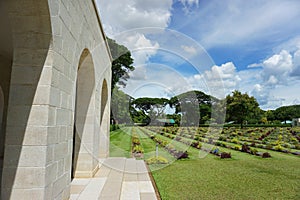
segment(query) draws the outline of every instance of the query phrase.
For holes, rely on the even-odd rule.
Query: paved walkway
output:
[[[94,178],[77,178],[72,181],[71,186],[71,195],[70,200],[120,200],[157,200],[154,188],[151,181],[146,167],[144,161],[140,160],[121,158],[109,158],[101,161],[101,166],[98,172]]]

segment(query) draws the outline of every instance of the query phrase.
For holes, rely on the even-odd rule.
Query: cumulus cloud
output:
[[[268,84],[277,84],[280,82],[286,81],[286,77],[293,71],[293,67],[292,56],[286,50],[282,50],[279,54],[276,54],[265,60],[262,64],[264,71],[264,77],[267,81]]]
[[[172,0],[142,0],[144,1],[136,0],[97,0],[99,10],[106,34],[110,37],[114,39],[120,44],[125,45],[132,53],[136,65],[142,65],[147,62],[150,57],[156,54],[156,52],[159,47],[158,43],[148,38],[144,32],[143,34],[143,28],[148,27],[155,27],[163,29],[167,27],[170,21],[172,5]]]
[[[258,101],[260,104],[265,105],[268,103],[268,95],[261,84],[255,84],[253,89],[251,93],[251,95],[255,96],[255,97]]]
[[[197,51],[195,47],[191,46],[182,45],[181,47],[184,51],[192,56],[196,55],[197,53]]]
[[[264,0],[256,0],[244,2],[240,1],[232,1],[228,2],[218,1],[179,0],[174,4],[175,0],[97,0],[102,21],[107,35],[130,49],[135,60],[136,69],[131,75],[131,79],[128,83],[128,90],[134,91],[137,87],[144,88],[153,96],[160,94],[179,93],[192,89],[198,89],[221,98],[228,94],[234,89],[238,89],[243,92],[249,92],[256,97],[264,109],[273,108],[295,102],[299,102],[300,68],[300,39],[299,32],[300,24],[297,20],[300,16],[300,5],[298,1]],[[274,53],[262,61],[256,60],[245,69],[241,70],[241,66],[235,66],[231,61],[218,66],[212,64],[210,59],[204,59],[200,55],[205,55],[202,49],[194,45],[195,41],[204,46],[208,51],[219,48],[234,48],[242,51],[244,56],[253,55],[249,51],[265,55],[271,48]],[[167,34],[162,41],[151,34],[141,31],[148,27],[160,27],[163,33],[170,26],[182,31],[193,38],[193,42],[186,42],[180,37],[175,40]],[[187,60],[200,72],[196,74],[183,76],[182,72],[170,73],[170,69],[175,66],[179,66]],[[159,50],[167,52],[159,59],[173,66],[167,70],[163,66],[155,67],[145,65],[151,57],[158,54]],[[154,84],[161,88],[149,87]],[[182,11],[182,8],[185,13],[172,11]],[[149,83],[147,87],[142,84]],[[176,60],[174,55],[178,57]]]
[[[122,89],[127,93],[136,98],[144,96],[151,97],[164,97],[168,98],[188,90],[191,88],[184,76],[173,68],[166,65],[155,63],[151,63],[138,68],[137,72],[133,71],[134,76],[135,78],[129,80],[126,87],[127,88]]]
[[[252,82],[252,83],[256,83],[252,89],[251,94],[256,97],[261,106],[266,109],[279,107],[280,106],[291,104],[299,98],[298,93],[300,80],[298,74],[299,70],[300,58],[300,50],[295,51],[295,53],[291,53],[286,50],[281,50],[280,52],[273,55],[266,59],[262,63],[251,65],[252,66],[260,66],[260,72]]]
[[[116,33],[126,30],[138,28],[151,27],[158,27],[163,28],[167,27],[171,16],[172,0],[116,0],[97,0],[97,2],[100,12],[101,17],[107,33],[112,36]],[[113,32],[107,32],[111,30]]]
[[[145,35],[137,32],[129,32],[129,34],[125,34],[119,35],[116,39],[118,43],[121,43],[127,47],[131,52],[136,66],[145,64],[151,56],[156,54],[157,50],[158,48],[159,50],[159,44],[156,42],[151,41],[151,40],[146,38]]]
[[[229,89],[235,88],[235,87],[240,80],[239,76],[236,73],[236,69],[235,65],[231,62],[229,62],[218,66],[216,65],[211,68],[211,71],[205,71],[204,76],[207,81],[209,84],[210,85],[214,85],[217,87],[223,87]]]
[[[237,73],[235,65],[231,62],[229,62],[218,66],[216,65],[212,66],[210,70],[206,70],[203,74],[197,74],[193,76],[188,78],[188,82],[192,85],[193,89],[201,90],[219,98],[223,98],[229,93],[236,88],[238,84],[241,80],[238,74]]]
[[[145,66],[137,66],[134,71],[130,72],[129,77],[130,75],[130,80],[146,80],[147,78],[147,71]]]
[[[237,89],[243,92],[247,92],[254,96],[258,101],[262,109],[274,109],[280,106],[293,104],[294,102],[298,102],[299,96],[299,90],[300,80],[298,76],[296,76],[296,71],[299,70],[299,58],[300,50],[292,54],[285,50],[266,58],[262,63],[254,64],[260,68],[255,67],[251,67],[244,70],[238,71],[236,66],[232,62],[228,62],[219,66],[215,65],[210,70],[206,70],[203,74],[199,74],[189,77],[189,82],[193,87],[195,89],[203,89],[203,85],[197,83],[205,82],[205,86],[209,89],[211,94],[217,97],[222,98],[230,93],[234,90]]]

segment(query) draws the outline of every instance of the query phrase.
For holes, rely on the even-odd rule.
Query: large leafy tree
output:
[[[165,113],[164,112],[166,108],[166,107],[169,103],[169,100],[165,98],[156,98],[142,97],[144,98],[139,98],[132,101],[131,104],[136,110],[141,111],[148,116],[148,117],[152,122],[156,120],[159,117],[163,117]]]
[[[170,101],[170,107],[175,108],[175,113],[181,113],[182,115],[182,124],[187,125],[193,125],[202,124],[211,119],[211,109],[212,103],[216,101],[216,98],[215,98],[200,91],[190,91],[183,93],[171,98]]]
[[[294,118],[299,118],[300,116],[300,105],[294,105],[290,106],[285,106],[277,108],[274,112],[274,115],[277,120],[283,121],[292,120]]]
[[[133,109],[130,103],[133,99],[132,97],[122,91],[117,88],[116,87],[113,91],[111,101],[111,119],[114,119],[116,123],[131,123],[131,113],[133,112],[132,109]]]
[[[240,124],[242,129],[243,123],[247,120],[252,120],[260,117],[261,109],[260,111],[259,105],[257,101],[253,96],[249,96],[247,93],[243,94],[236,90],[232,92],[232,95],[228,95],[226,98],[227,104],[227,120],[230,121],[234,121]]]
[[[115,87],[117,83],[122,86],[125,86],[127,81],[129,77],[129,72],[134,70],[135,69],[133,65],[133,59],[129,50],[124,46],[117,43],[116,42],[116,41],[109,38],[107,38],[108,43],[113,60],[112,65],[112,83],[111,81],[112,92]]]

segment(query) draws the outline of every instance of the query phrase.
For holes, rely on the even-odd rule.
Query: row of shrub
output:
[[[199,141],[203,142],[204,143],[213,144],[214,142],[216,146],[221,146],[230,149],[243,152],[252,154],[253,155],[258,155],[263,157],[264,158],[271,157],[271,155],[267,152],[263,152],[265,153],[258,152],[258,150],[254,148],[252,148],[246,151],[242,151],[242,148],[239,146],[232,147],[222,142],[215,140],[210,141],[209,139],[205,138],[197,137],[197,140],[192,140],[190,137],[186,138],[191,140],[192,141],[183,140],[184,136],[173,135],[172,136],[172,132],[168,134],[169,133],[160,132],[160,135],[163,135],[167,137],[175,139],[175,140],[186,144],[198,149],[201,149],[202,145]],[[216,150],[214,148],[213,150],[209,152],[222,158],[231,158],[231,154],[226,152],[216,152]],[[244,145],[242,146],[246,146],[248,145]]]
[[[173,135],[171,131],[171,134],[170,132],[168,133],[160,131],[159,134],[165,137],[176,140],[178,142],[180,142],[188,146],[191,146],[200,150],[202,150],[213,154],[214,155],[219,156],[221,158],[231,158],[231,154],[226,152],[218,152],[208,149],[206,149],[202,148],[202,143],[198,142],[200,141],[193,140],[189,138],[186,138],[191,140],[192,141],[185,140],[187,139],[183,137],[185,136]],[[168,147],[168,148],[173,149],[172,147]],[[153,130],[152,128],[151,132]]]
[[[214,142],[217,146],[221,146],[233,149],[232,148],[224,143],[220,142],[223,141],[241,145],[245,144],[252,147],[262,148],[264,149],[277,151],[287,153],[291,153],[296,155],[300,154],[299,152],[291,152],[286,148],[296,149],[300,149],[300,144],[298,143],[296,138],[292,137],[290,138],[295,140],[292,141],[299,144],[292,145],[288,143],[280,142],[282,143],[275,142],[271,143],[264,140],[263,141],[259,140],[244,140],[240,141],[240,138],[235,137],[231,139],[226,137],[224,130],[221,135],[216,139],[213,139],[213,135],[212,138],[204,138],[197,134],[195,134],[194,139],[201,142],[213,144]],[[277,129],[270,129],[266,132],[259,136],[259,138],[263,138],[265,139],[267,137]],[[263,132],[263,130],[259,129],[253,129],[245,131],[249,134],[253,134],[253,131],[258,131]],[[187,138],[191,138],[192,134],[188,135],[190,134],[184,133],[185,134],[180,133],[180,136]],[[295,132],[289,128],[286,130],[290,133],[288,134],[292,134]],[[243,133],[237,133],[235,136],[241,135]]]
[[[136,134],[135,129],[132,129],[132,135],[131,140],[132,146],[132,150],[131,150],[134,157],[142,157],[142,155],[144,152],[144,150],[142,146],[141,147],[141,143],[138,135]]]
[[[169,153],[177,159],[189,158],[188,157],[188,152],[186,151],[177,150],[174,146],[167,141],[155,136],[155,135],[149,133],[143,129],[141,129],[145,134],[159,145],[162,147]]]

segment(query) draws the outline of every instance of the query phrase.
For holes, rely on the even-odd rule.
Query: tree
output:
[[[260,113],[260,110],[259,105],[256,99],[252,96],[250,97],[247,93],[243,94],[236,90],[232,92],[232,96],[228,95],[226,98],[227,104],[227,120],[230,121],[234,121],[241,125],[241,129],[243,127],[243,123],[247,120],[251,120],[257,118]]]
[[[125,46],[117,44],[116,41],[109,38],[107,38],[108,43],[113,60],[112,65],[112,80],[111,85],[112,93],[117,83],[122,86],[126,86],[126,81],[128,80],[129,76],[129,72],[134,70],[135,69],[133,65],[133,59],[130,52]]]
[[[164,98],[156,98],[142,97],[144,98],[139,98],[132,101],[131,105],[136,109],[143,112],[144,113],[149,117],[152,122],[156,120],[158,117],[162,117],[164,114],[165,109],[169,102],[169,100]]]
[[[132,109],[133,109],[130,103],[133,99],[130,95],[126,94],[122,91],[120,90],[116,87],[113,91],[111,101],[111,119],[118,123],[131,123],[131,113],[133,112]]]
[[[274,112],[274,115],[277,120],[283,121],[292,120],[294,118],[299,118],[300,116],[300,105],[294,105],[290,106],[285,106],[277,108]]]
[[[275,119],[274,110],[267,110],[266,112],[265,110],[264,117],[268,118],[267,119],[267,121],[270,121],[268,122],[276,120]]]
[[[189,91],[176,96],[175,96],[170,99],[170,106],[171,108],[175,108],[175,112],[176,114],[181,113],[182,115],[182,124],[185,125],[195,125],[202,124],[211,119],[211,109],[212,103],[216,102],[216,98],[215,98],[200,91]]]

